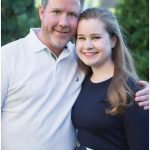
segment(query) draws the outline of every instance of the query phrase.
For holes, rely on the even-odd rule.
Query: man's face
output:
[[[40,37],[43,43],[47,45],[50,49],[56,49],[60,50],[64,48],[64,47],[72,37],[75,34],[77,26],[78,21],[78,17],[80,13],[81,5],[79,0],[49,0],[49,1],[45,9],[44,8],[42,5],[39,9],[39,16],[40,14],[42,32],[41,37]]]

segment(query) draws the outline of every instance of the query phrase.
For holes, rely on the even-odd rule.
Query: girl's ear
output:
[[[113,36],[111,40],[111,46],[113,49],[116,45],[117,41],[117,37],[115,36]]]

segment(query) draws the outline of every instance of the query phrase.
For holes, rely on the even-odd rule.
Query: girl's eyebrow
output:
[[[90,36],[102,36],[102,34],[98,33],[92,33],[94,34],[90,34]],[[77,36],[84,36],[84,34],[77,34]]]
[[[77,34],[77,36],[84,36],[84,34]]]

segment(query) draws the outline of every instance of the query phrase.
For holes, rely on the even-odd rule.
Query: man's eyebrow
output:
[[[80,14],[80,11],[76,10],[77,11],[71,11],[69,12]]]
[[[79,10],[75,10],[73,11],[69,11],[69,13],[74,13],[80,15],[80,11]],[[62,8],[56,8],[58,7],[50,9],[53,11],[56,10],[64,11],[63,10]]]
[[[62,10],[59,8],[52,8],[51,11],[58,10]]]
[[[103,34],[98,33],[95,33],[91,34],[91,36],[101,36]]]
[[[71,11],[67,13],[72,13],[78,16],[80,15],[80,12],[78,11]]]

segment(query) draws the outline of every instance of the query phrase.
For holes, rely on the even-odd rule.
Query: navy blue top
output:
[[[88,77],[83,82],[81,91],[73,107],[72,112],[72,121],[74,125],[78,130],[78,140],[81,145],[86,146],[92,149],[97,150],[148,150],[149,145],[148,143],[149,129],[148,111],[144,110],[135,103],[131,106],[127,108],[125,112],[119,115],[115,116],[111,116],[105,113],[105,110],[108,105],[106,99],[108,88],[112,79],[109,79],[100,83],[92,83]],[[136,83],[130,80],[129,85],[133,91],[137,91],[138,87]]]

